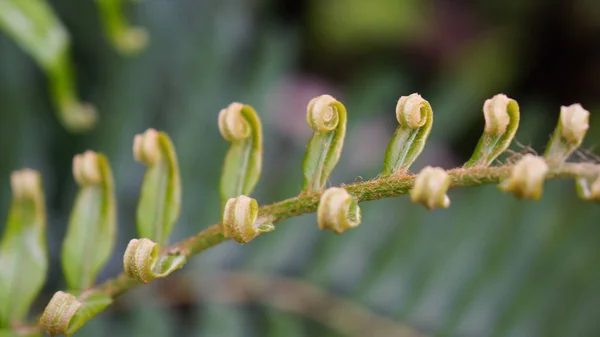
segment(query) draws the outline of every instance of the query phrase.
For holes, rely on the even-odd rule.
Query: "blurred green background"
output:
[[[52,261],[49,279],[33,311],[39,314],[54,291],[64,287],[59,261],[60,246],[76,189],[71,173],[72,156],[89,148],[107,154],[114,170],[119,204],[119,231],[116,251],[100,276],[100,282],[120,272],[125,244],[135,236],[135,210],[144,167],[134,162],[131,151],[134,135],[150,127],[168,131],[178,149],[183,185],[182,215],[170,241],[174,242],[219,221],[218,179],[227,144],[217,130],[217,112],[234,100],[252,105],[263,120],[265,141],[263,175],[254,195],[262,205],[297,195],[302,183],[301,160],[311,131],[305,121],[305,106],[312,97],[327,93],[344,102],[349,112],[348,133],[342,158],[330,179],[331,185],[369,179],[380,173],[386,146],[397,125],[394,110],[397,98],[417,91],[433,105],[434,125],[428,144],[413,171],[430,164],[452,169],[467,160],[483,128],[482,106],[485,99],[502,92],[520,102],[522,121],[513,150],[529,145],[541,152],[557,120],[560,106],[578,102],[591,111],[591,127],[582,148],[599,155],[600,129],[600,3],[596,0],[517,1],[381,0],[299,0],[295,1],[241,0],[147,0],[129,3],[125,11],[134,23],[148,29],[151,43],[140,55],[128,58],[118,55],[104,38],[93,0],[50,0],[51,4],[70,32],[80,95],[98,107],[101,119],[94,131],[77,136],[64,130],[55,119],[43,73],[13,41],[0,33],[0,218],[6,219],[10,195],[9,172],[26,166],[42,171],[48,206],[48,242]],[[244,247],[229,241],[193,258],[182,271],[129,293],[78,332],[77,336],[370,336],[381,335],[382,322],[411,328],[413,332],[438,336],[600,336],[600,207],[577,199],[572,181],[551,181],[540,202],[520,201],[490,186],[450,191],[451,209],[430,212],[402,197],[364,203],[362,225],[340,236],[318,230],[314,213],[288,220]],[[356,322],[350,308],[333,301],[310,302],[310,296],[282,276],[360,305],[377,317],[355,331],[341,331]],[[270,284],[267,290],[255,291],[262,284]]]

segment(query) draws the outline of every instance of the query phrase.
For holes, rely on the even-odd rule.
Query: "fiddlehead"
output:
[[[245,244],[249,242],[261,233],[268,232],[274,230],[274,226],[270,223],[260,224],[257,223],[258,209],[258,204],[256,200],[243,195],[238,197],[229,199],[225,206],[223,218],[223,233],[226,238],[232,239],[240,243]]]
[[[358,205],[358,201],[348,193],[345,189],[334,187],[328,189],[322,194],[317,211],[317,221],[320,229],[328,229],[336,233],[340,234],[351,228],[357,227],[361,223],[362,217],[361,209]]]
[[[381,175],[384,177],[400,172],[405,172],[421,153],[423,150],[432,127],[433,121],[433,111],[429,103],[418,94],[415,93],[408,96],[402,96],[399,100],[396,107],[396,117],[399,125],[389,144],[385,154],[384,167]]]
[[[412,201],[421,203],[430,210],[438,207],[447,208],[450,206],[450,200],[446,193],[450,184],[450,179],[446,171],[440,168],[428,166],[421,170],[416,179],[413,187],[410,193]]]
[[[311,99],[307,107],[307,121],[309,125],[314,131],[312,136],[309,141],[303,163],[304,178],[303,191],[306,192],[318,191],[324,188],[327,180],[331,172],[339,161],[344,142],[346,127],[347,114],[344,105],[328,94]]]
[[[495,159],[509,147],[516,134],[519,124],[520,116],[519,107],[516,101],[503,94],[499,94],[485,101],[483,110],[485,121],[485,127],[482,135],[471,158],[464,166],[465,168],[474,167],[485,167],[491,165]]]
[[[231,142],[231,145],[226,155],[221,177],[220,187],[222,210],[225,206],[225,203],[231,198],[241,195],[250,195],[257,183],[260,177],[262,166],[262,125],[256,111],[248,105],[244,105],[240,103],[232,103],[227,108],[220,111],[218,121],[219,130],[223,138]]]

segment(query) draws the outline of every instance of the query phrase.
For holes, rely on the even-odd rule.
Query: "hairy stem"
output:
[[[408,194],[417,175],[391,175],[393,176],[342,186],[360,202],[399,196],[404,194]],[[258,221],[260,223],[272,223],[300,215],[316,211],[322,192],[301,193],[299,196],[268,205],[260,207]],[[500,166],[498,167],[489,167],[459,168],[447,171],[451,181],[450,187],[462,187],[495,184],[508,177],[511,171],[511,166]],[[221,229],[221,224],[215,224],[193,236],[182,241],[168,248],[167,252],[181,252],[187,257],[197,254],[226,240]],[[566,163],[549,170],[545,180],[593,176],[600,173],[600,165],[588,163]],[[129,278],[125,274],[121,274],[98,286],[97,290],[113,297],[117,297],[138,285],[134,280]]]

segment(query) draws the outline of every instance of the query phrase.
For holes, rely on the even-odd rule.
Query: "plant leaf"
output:
[[[73,173],[80,186],[70,217],[67,234],[62,247],[61,261],[68,287],[72,290],[82,290],[92,287],[99,271],[109,258],[114,246],[116,225],[116,204],[113,179],[111,169],[107,158],[103,155],[89,151],[81,155],[75,156],[73,164]]]
[[[12,323],[17,322],[25,318],[31,304],[41,289],[46,276],[48,262],[47,249],[45,238],[46,230],[46,222],[45,205],[40,174],[32,170],[22,170],[12,173],[11,180],[13,197],[3,237],[0,243],[0,328],[10,327]]]
[[[148,42],[148,36],[146,31],[142,28],[130,26],[126,19],[122,8],[124,4],[124,0],[98,0],[96,1],[106,37],[107,37],[115,49],[117,49],[121,54],[129,55],[137,53],[144,49]]]
[[[399,125],[386,151],[383,170],[381,175],[385,177],[395,173],[407,170],[421,153],[423,150],[432,127],[433,121],[433,112],[430,103],[417,94],[401,97],[398,102],[396,110],[396,115]]]
[[[222,233],[225,238],[232,239],[242,244],[246,244],[262,233],[273,231],[276,228],[270,223],[257,223],[258,209],[258,204],[256,200],[241,194],[239,197],[229,199],[225,207],[224,213],[222,217]]]
[[[304,180],[303,191],[308,192],[322,190],[325,186],[327,179],[339,160],[343,146],[346,130],[347,112],[343,104],[329,95],[322,95],[311,100],[308,105],[307,110],[307,120],[309,125],[314,131],[312,136],[309,141],[303,163]]]
[[[486,121],[485,129],[478,143],[474,152],[468,162],[463,165],[467,167],[481,166],[486,167],[492,164],[495,159],[509,147],[516,134],[519,124],[520,115],[518,103],[514,100],[507,97],[505,95],[499,94],[486,101],[483,108]]]
[[[79,299],[82,304],[77,311],[70,322],[68,329],[68,334],[72,334],[79,329],[88,321],[103,311],[112,304],[113,300],[111,297],[103,293],[94,293],[86,295],[82,301],[83,294]]]
[[[589,127],[589,117],[590,113],[579,104],[575,104],[568,106],[562,106],[558,122],[550,140],[547,145],[544,155],[550,164],[556,165],[564,162],[581,145]]]
[[[186,262],[186,256],[180,252],[176,252],[164,254],[159,254],[159,245],[149,239],[143,238],[141,239],[132,239],[129,243],[123,258],[124,268],[126,275],[140,283],[146,284],[157,278],[162,278],[167,276],[176,270],[181,268]]]
[[[222,210],[229,199],[243,195],[249,196],[256,185],[260,177],[262,166],[262,124],[256,112],[251,106],[238,103],[232,103],[226,109],[222,109],[219,114],[219,128],[222,135],[225,139],[232,143],[226,155],[221,176],[220,187]]]
[[[75,132],[84,131],[92,127],[97,119],[95,109],[90,105],[79,101],[75,86],[75,81],[71,63],[69,56],[70,50],[68,33],[51,8],[44,0],[2,0],[0,4],[0,27],[6,34],[12,38],[31,56],[46,73],[50,81],[50,90],[57,114],[62,124],[68,129]]]
[[[87,293],[83,293],[78,297],[62,291],[58,291],[54,295],[46,307],[40,319],[40,325],[45,332],[51,335],[63,334],[67,336],[71,335],[84,325],[87,321],[106,309],[113,301],[111,297],[101,292]]]
[[[179,171],[176,153],[170,138],[166,133],[157,131],[149,128],[143,135],[136,136],[134,147],[134,155],[138,161],[145,163],[147,167],[141,191],[140,199],[137,210],[137,227],[139,235],[144,238],[148,238],[162,245],[166,244],[170,233],[179,215],[181,202],[181,188]]]

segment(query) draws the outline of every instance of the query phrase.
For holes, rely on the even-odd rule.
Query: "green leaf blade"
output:
[[[426,142],[426,138],[423,139],[421,129],[411,129],[400,126],[397,129],[386,151],[384,166],[382,172],[382,176],[388,176],[401,169],[409,167],[422,151]]]
[[[111,305],[113,301],[112,297],[102,292],[83,292],[77,297],[70,293],[59,291],[54,294],[46,307],[39,321],[40,326],[47,334],[54,335],[63,334],[68,336],[74,333],[88,321]]]
[[[157,278],[162,278],[183,267],[187,260],[186,255],[179,251],[159,253],[160,245],[146,238],[134,239],[130,241],[123,257],[124,271],[127,276],[139,283],[146,284]]]
[[[303,163],[304,179],[304,190],[318,190],[325,184],[329,174],[325,169],[328,153],[332,146],[333,139],[335,138],[335,132],[331,132],[327,133],[320,133],[312,136],[307,145],[307,152]]]
[[[223,197],[226,195],[231,197],[244,194],[245,191],[251,191],[258,180],[258,177],[251,177],[250,170],[253,170],[253,166],[251,163],[251,151],[252,147],[251,140],[247,140],[232,144],[226,155],[222,172],[221,189]],[[253,164],[257,164],[255,160]],[[260,173],[260,168],[258,170]]]
[[[45,1],[37,0],[23,1],[5,0],[0,3],[0,28],[8,35],[12,38],[37,62],[46,70],[52,68],[58,61],[59,55],[68,48],[69,38],[68,32],[54,14],[51,8]]]
[[[334,98],[328,95],[322,95],[312,100],[309,104],[307,111],[307,119],[310,125],[314,130],[313,134],[308,142],[307,149],[303,162],[303,172],[304,176],[303,191],[310,192],[322,190],[325,186],[329,176],[339,161],[343,147],[346,132],[347,114],[345,106]]]
[[[186,256],[180,253],[172,253],[174,254],[161,255],[156,262],[152,269],[153,273],[156,278],[161,278],[165,277],[169,275],[175,271],[183,267],[187,260]]]
[[[45,72],[50,81],[50,92],[60,122],[69,130],[75,132],[85,131],[93,127],[97,119],[95,109],[90,105],[80,102],[76,89],[74,74],[70,58],[70,39],[67,31],[45,0],[2,0],[0,4],[0,28],[28,53]]]
[[[74,333],[78,330],[88,321],[94,317],[98,314],[102,312],[109,306],[113,303],[113,299],[109,296],[105,294],[101,293],[91,293],[93,294],[86,295],[84,299],[80,299],[82,304],[77,311],[71,320],[68,326],[68,333],[69,335]]]
[[[433,124],[433,112],[429,102],[424,99],[418,94],[412,94],[408,96],[402,96],[399,100],[396,109],[396,117],[399,124],[387,148],[384,161],[384,165],[381,176],[386,177],[398,173],[402,174],[407,172],[409,168],[422,152],[424,148]]]
[[[506,99],[506,106],[505,106],[508,122],[503,132],[492,132],[487,128],[492,128],[493,123],[491,117],[489,123],[486,119],[486,129],[482,135],[470,159],[464,165],[465,168],[482,166],[486,167],[492,164],[494,160],[504,152],[510,145],[515,136],[519,126],[520,116],[519,104],[514,100],[502,95],[495,95],[492,99],[488,100],[484,106],[484,116],[486,113],[487,104],[500,97]]]
[[[114,247],[116,226],[116,202],[112,174],[108,161],[104,155],[88,152],[82,156],[90,156],[83,160],[91,160],[90,165],[96,164],[100,174],[100,181],[82,183],[72,210],[66,237],[63,243],[62,249],[61,260],[64,274],[69,288],[73,290],[83,290],[93,286],[98,273],[110,256]],[[78,170],[74,167],[76,177]]]
[[[164,205],[167,186],[168,167],[166,163],[162,162],[148,169],[145,176],[138,208],[138,232],[141,237],[150,238],[154,240],[160,240],[163,236],[163,230],[161,226],[162,221],[165,217],[165,209]]]
[[[39,173],[31,170],[24,170],[13,173],[12,179],[13,199],[4,234],[0,243],[0,328],[7,328],[13,323],[20,321],[25,318],[31,304],[41,289],[45,280],[48,264],[47,248],[45,239],[46,229],[46,220],[44,198]]]
[[[257,113],[251,106],[238,103],[232,103],[228,108],[221,110],[219,118],[219,127],[224,138],[230,141],[231,145],[226,155],[224,162],[220,183],[220,190],[222,205],[223,209],[228,199],[243,195],[250,195],[259,180],[262,168],[262,125]]]
[[[137,210],[137,227],[139,235],[143,238],[148,238],[162,245],[166,244],[169,235],[179,215],[181,204],[181,187],[179,171],[176,153],[171,141],[166,133],[150,129],[144,135],[137,137],[134,152],[137,159],[148,165],[141,190],[140,199]]]

